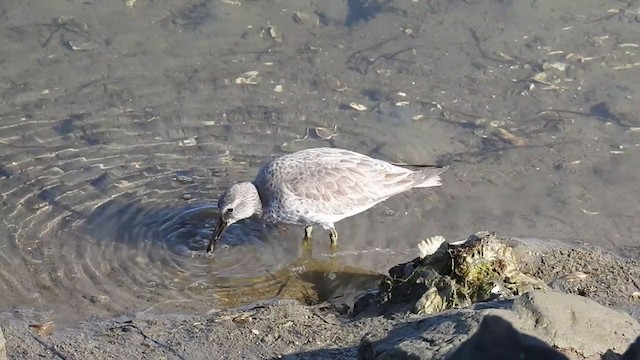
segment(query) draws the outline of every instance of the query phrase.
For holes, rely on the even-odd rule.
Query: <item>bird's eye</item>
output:
[[[227,213],[233,213],[233,208],[229,208],[228,210],[227,208]]]

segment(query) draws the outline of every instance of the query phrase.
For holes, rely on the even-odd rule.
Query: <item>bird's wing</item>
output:
[[[409,189],[416,183],[411,171],[364,155],[345,150],[337,149],[330,151],[325,150],[317,153],[310,152],[303,156],[295,158],[295,167],[290,164],[284,172],[287,179],[282,182],[284,191],[288,193],[288,198],[292,201],[304,202],[320,213],[338,215],[351,213],[356,209],[369,207],[389,197]]]

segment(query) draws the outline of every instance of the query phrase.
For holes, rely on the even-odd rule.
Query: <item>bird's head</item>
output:
[[[216,227],[207,247],[207,252],[213,252],[217,242],[228,226],[236,222],[250,217],[256,214],[262,214],[262,204],[256,187],[250,182],[242,182],[234,185],[222,193],[218,201],[219,219]]]

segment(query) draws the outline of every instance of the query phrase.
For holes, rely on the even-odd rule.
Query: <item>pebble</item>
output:
[[[173,180],[176,182],[183,184],[189,184],[194,183],[194,179],[192,177],[185,175],[178,175],[173,178]]]
[[[109,301],[109,297],[105,295],[93,295],[88,299],[94,304],[104,304],[108,302]]]

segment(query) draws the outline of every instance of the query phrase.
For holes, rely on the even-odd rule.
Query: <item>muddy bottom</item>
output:
[[[278,294],[310,302],[355,293],[393,265],[406,260],[420,240],[439,234],[454,242],[479,228],[520,237],[534,237],[574,245],[594,245],[631,258],[640,256],[637,238],[640,214],[635,196],[640,178],[638,91],[638,5],[600,0],[511,2],[497,1],[324,1],[320,2],[172,0],[101,1],[27,0],[0,4],[0,278],[0,311],[43,312],[58,322],[135,313],[201,313]],[[450,165],[440,188],[418,190],[395,197],[336,225],[341,237],[336,265],[328,266],[328,238],[317,230],[313,257],[318,263],[299,264],[302,228],[270,227],[249,220],[229,228],[216,259],[201,256],[216,216],[216,198],[229,184],[253,178],[259,166],[272,156],[314,146],[343,147],[393,162]]]

